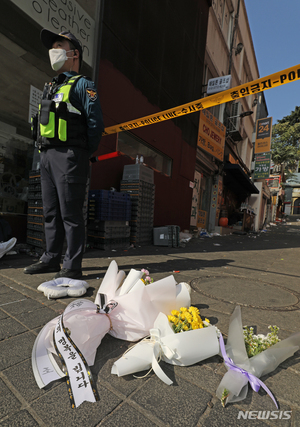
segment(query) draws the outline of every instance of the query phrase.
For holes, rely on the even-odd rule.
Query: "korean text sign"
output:
[[[200,112],[199,128],[198,133],[198,139],[197,144],[200,148],[209,153],[216,158],[223,161],[224,153],[225,137],[226,129],[224,125],[215,117],[207,110],[205,110]]]
[[[272,117],[267,117],[269,118],[265,118],[257,120],[256,127],[255,153],[255,154],[269,152],[271,148],[272,125]]]

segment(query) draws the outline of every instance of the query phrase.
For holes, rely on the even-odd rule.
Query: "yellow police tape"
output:
[[[188,103],[150,115],[134,120],[129,121],[116,125],[105,128],[103,135],[113,134],[122,131],[126,131],[149,125],[178,117],[208,108],[254,94],[292,82],[300,79],[300,64],[270,75],[241,85],[197,100],[192,102]]]

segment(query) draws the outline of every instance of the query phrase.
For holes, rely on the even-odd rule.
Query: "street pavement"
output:
[[[189,367],[179,367],[160,363],[163,369],[173,381],[173,385],[167,386],[152,372],[144,378],[135,378],[131,375],[120,378],[110,373],[112,365],[132,343],[119,340],[107,335],[98,348],[95,365],[91,368],[101,400],[95,403],[85,402],[76,409],[71,409],[65,380],[53,383],[42,390],[36,385],[31,366],[31,353],[36,336],[44,325],[63,311],[73,299],[68,297],[49,301],[37,288],[40,283],[53,279],[53,274],[25,275],[22,269],[38,259],[25,254],[6,255],[0,259],[0,427],[29,426],[83,427],[102,426],[142,427],[243,426],[300,426],[300,350],[280,365],[276,370],[261,379],[275,396],[279,405],[279,412],[269,413],[269,419],[257,419],[258,411],[276,411],[276,407],[265,391],[254,392],[250,387],[246,400],[236,403],[232,403],[223,408],[215,395],[216,390],[226,370],[221,357],[216,356]],[[243,324],[256,326],[258,333],[267,334],[269,325],[276,325],[280,328],[279,335],[282,340],[300,328],[300,217],[290,216],[285,223],[277,223],[258,233],[245,235],[241,234],[195,238],[178,248],[151,246],[103,251],[99,250],[87,250],[83,263],[84,279],[91,285],[84,297],[93,301],[102,279],[111,261],[115,259],[120,269],[128,273],[131,268],[148,269],[154,281],[173,274],[177,282],[188,282],[191,287],[192,304],[198,307],[202,316],[207,318],[220,329],[226,338],[230,316],[237,305],[241,305]],[[249,419],[239,418],[239,411],[252,411]],[[288,420],[283,411],[290,411]]]

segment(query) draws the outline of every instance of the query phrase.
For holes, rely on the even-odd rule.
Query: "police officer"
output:
[[[101,108],[95,84],[88,78],[78,74],[82,60],[82,48],[78,39],[69,30],[57,34],[43,28],[41,32],[41,40],[45,47],[49,49],[49,55],[52,68],[59,73],[50,83],[45,85],[38,115],[37,126],[37,145],[40,151],[40,163],[43,209],[45,228],[46,249],[38,262],[25,268],[23,273],[34,274],[52,272],[57,272],[54,278],[64,277],[79,279],[82,275],[82,261],[85,238],[85,226],[83,208],[86,192],[86,187],[89,171],[89,157],[97,150],[104,128]],[[62,270],[60,264],[64,240],[66,236],[67,248],[63,261]]]

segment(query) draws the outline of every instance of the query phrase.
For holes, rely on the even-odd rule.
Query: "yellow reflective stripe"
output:
[[[67,139],[67,122],[63,119],[60,118],[58,124],[58,136],[59,140],[63,141],[64,143]]]
[[[130,130],[179,117],[195,112],[251,95],[295,81],[300,80],[300,64],[279,72],[272,74],[224,91],[179,106],[134,120],[125,122],[118,125],[114,125],[104,129],[103,135],[113,134],[118,132]]]
[[[43,137],[50,138],[54,138],[55,134],[55,113],[50,111],[49,114],[49,120],[47,125],[42,125],[40,122],[40,135]]]
[[[64,86],[71,85],[77,80],[77,78],[81,77],[81,75],[76,75],[78,76],[75,76],[68,80],[68,82],[64,84]]]
[[[77,75],[68,80],[68,82],[63,85],[58,91],[57,93],[61,93],[63,94],[63,98],[61,102],[66,102],[68,107],[68,111],[76,114],[81,115],[81,112],[72,105],[69,101],[69,97],[70,89],[72,89],[68,86],[72,86],[72,84],[82,75]],[[59,103],[60,102],[56,102],[56,108],[58,107]]]

